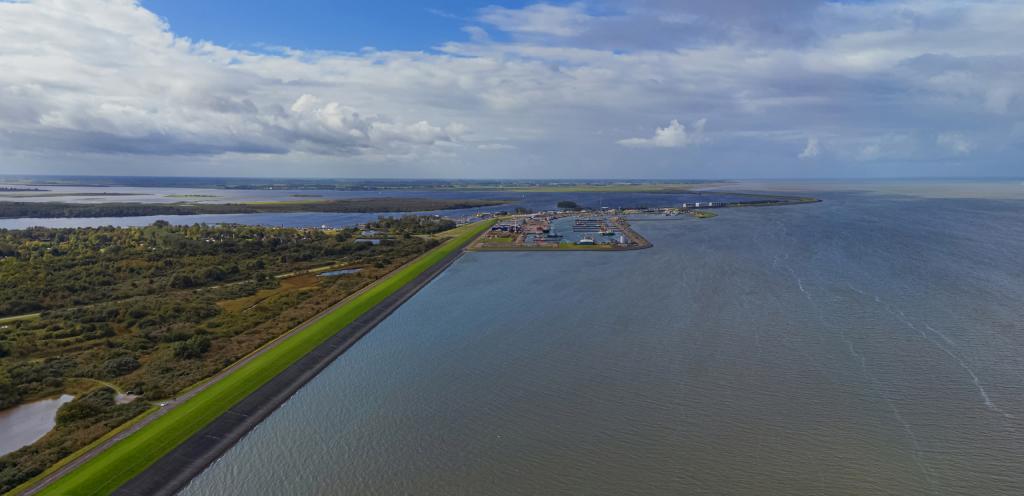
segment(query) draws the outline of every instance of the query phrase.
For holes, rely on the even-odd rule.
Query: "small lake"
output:
[[[74,397],[70,395],[62,395],[56,398],[46,399],[24,404],[4,410],[0,410],[0,456],[7,454],[32,443],[44,436],[55,426],[56,414],[60,406],[71,401]]]

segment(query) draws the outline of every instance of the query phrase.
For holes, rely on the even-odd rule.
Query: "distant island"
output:
[[[48,190],[31,187],[18,187],[4,186],[0,186],[0,192],[39,192],[50,191]]]
[[[100,217],[127,217],[169,215],[316,212],[345,213],[394,212],[409,212],[475,208],[500,205],[506,202],[493,200],[456,200],[413,198],[368,198],[362,199],[294,201],[215,204],[179,203],[159,204],[127,203],[108,203],[86,204],[50,202],[0,202],[0,218],[77,218]]]
[[[243,190],[315,190],[360,191],[423,190],[464,191],[555,192],[571,193],[590,192],[649,193],[676,193],[708,188],[725,186],[733,182],[722,180],[652,180],[634,179],[628,180],[594,179],[575,180],[539,179],[487,180],[455,179],[329,179],[307,178],[244,178],[112,176],[1,176],[7,182],[31,186],[150,187]]]

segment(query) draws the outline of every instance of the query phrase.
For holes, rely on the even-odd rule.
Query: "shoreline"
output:
[[[239,441],[357,342],[439,275],[464,254],[464,247],[450,254],[332,336],[210,423],[116,490],[113,494],[130,496],[159,496],[176,494]]]
[[[332,306],[296,328],[242,359],[212,378],[199,384],[169,403],[174,408],[158,408],[127,429],[102,443],[94,451],[67,462],[58,470],[26,487],[14,490],[18,494],[63,494],[69,489],[95,482],[90,480],[100,476],[106,486],[94,487],[94,491],[124,494],[173,494],[201,472],[345,351],[441,273],[463,254],[466,246],[478,237],[477,233],[467,239],[451,238],[457,245],[417,273],[403,275],[402,271],[431,256],[429,252],[382,279]],[[320,333],[324,330],[309,329],[332,317],[346,319],[336,313],[350,305],[356,314],[339,329],[328,335],[235,401],[196,430],[188,434],[173,447],[165,444],[163,452],[143,468],[123,470],[120,483],[117,474],[97,474],[98,467],[87,465],[105,454],[130,458],[133,447],[122,446],[128,453],[108,453],[109,449],[117,450],[119,441],[145,443],[144,439],[128,437],[177,410],[182,416],[201,406],[186,404],[205,391],[216,386],[236,374],[257,359],[276,360],[265,355],[284,344],[303,346],[289,341],[307,331]],[[369,302],[359,300],[369,293],[389,291],[379,284],[395,278],[411,277],[367,307],[359,308]],[[104,461],[109,465],[114,459]]]

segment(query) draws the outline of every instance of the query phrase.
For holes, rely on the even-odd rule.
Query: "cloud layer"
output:
[[[247,174],[358,176],[691,177],[894,175],[1019,175],[1024,142],[1019,131],[1024,124],[1024,7],[1013,1],[894,1],[843,3],[789,0],[768,8],[761,2],[734,2],[726,9],[707,2],[642,0],[628,4],[598,1],[483,8],[465,25],[465,38],[417,51],[308,52],[283,48],[242,50],[176,36],[171,25],[132,0],[32,0],[0,3],[0,158],[6,171],[157,173],[179,163],[182,173]]]

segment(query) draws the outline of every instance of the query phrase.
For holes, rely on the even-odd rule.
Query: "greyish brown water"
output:
[[[60,395],[59,397],[40,400],[23,404],[4,410],[0,410],[0,455],[6,454],[33,443],[48,433],[56,425],[56,415],[59,407],[75,398],[70,395]]]
[[[932,198],[836,191],[819,193],[825,203],[788,207],[731,209],[710,220],[656,218],[633,224],[655,244],[653,249],[620,253],[474,253],[464,257],[325,371],[185,489],[188,496],[231,494],[788,494],[1024,495],[1024,201]]]

